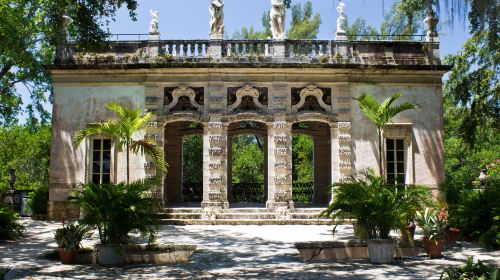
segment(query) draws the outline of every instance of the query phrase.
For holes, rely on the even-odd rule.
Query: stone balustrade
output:
[[[69,43],[59,49],[56,63],[60,65],[91,65],[138,64],[193,63],[240,63],[244,62],[253,63],[298,63],[323,64],[411,65],[440,65],[439,54],[439,42],[428,42],[424,40],[417,40],[418,36],[390,39],[385,38],[363,41],[356,37],[355,40],[248,40],[164,40],[110,41],[108,50],[103,52],[84,53],[77,51],[74,44]]]

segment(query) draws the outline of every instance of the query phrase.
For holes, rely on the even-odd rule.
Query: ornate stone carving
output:
[[[222,39],[224,34],[224,14],[223,10],[224,4],[221,0],[212,0],[210,3],[209,11],[210,15],[210,37],[213,39]]]
[[[310,98],[315,98],[317,102],[318,105],[325,111],[329,113],[333,112],[332,111],[331,106],[330,106],[323,101],[323,91],[312,84],[305,88],[300,91],[300,99],[299,103],[291,107],[293,112],[298,112],[301,108],[305,106],[306,102],[307,101],[312,99]]]
[[[221,161],[211,161],[209,164],[209,168],[215,170],[217,170],[222,169],[223,165],[223,162]]]
[[[287,162],[285,161],[278,161],[274,163],[275,170],[276,169],[286,169],[287,167]]]
[[[339,139],[340,142],[350,142],[351,140],[351,136],[349,135],[339,135],[338,139]]]
[[[153,141],[157,141],[158,139],[158,135],[156,134],[146,134],[144,138],[147,140]]]
[[[291,194],[290,196],[289,192],[278,192],[274,193],[274,201],[277,202],[289,202],[287,201],[291,200]]]
[[[209,154],[213,156],[218,156],[222,154],[223,148],[219,147],[213,147],[209,148]]]
[[[209,200],[212,201],[221,201],[223,200],[223,196],[222,193],[218,192],[212,192],[214,193],[209,193]]]
[[[286,143],[288,140],[288,136],[285,134],[278,134],[274,136],[274,139],[275,143]]]
[[[165,112],[169,112],[177,106],[180,101],[183,102],[187,102],[187,104],[184,104],[181,109],[185,108],[194,107],[196,111],[203,111],[203,106],[197,103],[196,100],[196,93],[192,88],[185,86],[180,86],[179,88],[175,89],[172,93],[172,101],[167,105],[165,105],[164,110]]]
[[[209,137],[209,141],[212,142],[219,142],[223,140],[223,136],[219,134],[213,134],[215,135],[210,135]]]
[[[278,147],[280,148],[276,148],[276,154],[279,155],[284,156],[282,155],[287,155],[288,153],[288,148],[284,147]]]
[[[158,126],[158,122],[153,121],[149,121],[151,122],[148,122],[146,126],[149,128],[157,128]]]
[[[264,111],[268,108],[259,101],[260,94],[259,90],[247,84],[246,86],[237,90],[236,95],[236,100],[233,104],[228,107],[228,112],[231,112],[235,110],[239,107],[243,107],[243,110],[254,107],[258,110]]]
[[[345,156],[349,156],[353,153],[352,152],[350,147],[343,147],[339,149],[339,154]]]
[[[220,177],[215,177],[209,178],[209,183],[212,185],[220,185],[224,183],[224,179],[226,179],[222,176],[218,176]]]
[[[343,169],[351,169],[352,167],[352,166],[351,162],[343,161],[345,162],[341,162],[339,165],[340,168]]]
[[[273,123],[274,128],[280,129],[284,129],[287,128],[288,124],[287,122],[283,121],[277,121]]]
[[[290,179],[288,175],[278,175],[273,178],[275,184],[280,185],[286,184],[290,183]]]
[[[150,114],[157,116],[155,115],[159,115],[159,111],[160,110],[156,109],[149,108],[145,110],[147,114],[148,113],[152,113]]]
[[[223,126],[222,122],[209,122],[209,128],[219,129],[223,127]]]
[[[350,129],[351,127],[351,123],[349,122],[338,122],[338,128],[343,129]]]
[[[273,39],[278,40],[282,40],[286,39],[285,25],[286,7],[284,0],[271,0],[272,7],[270,11],[270,20],[271,30],[273,37]]]
[[[277,105],[283,106],[286,105],[287,98],[284,96],[280,96],[278,97],[274,97],[273,100],[274,104]]]

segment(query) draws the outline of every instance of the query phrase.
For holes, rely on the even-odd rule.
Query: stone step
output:
[[[156,214],[156,217],[159,219],[201,219],[202,217],[202,213],[182,212],[174,213],[160,213]]]
[[[332,225],[335,223],[329,219],[292,219],[288,220],[266,219],[222,219],[212,220],[190,219],[163,219],[158,222],[162,225]]]
[[[271,212],[275,211],[265,208],[231,208],[227,209],[220,210],[223,212],[228,213],[254,213]],[[203,212],[201,208],[184,208],[178,207],[180,208],[163,208],[160,213],[201,213]],[[289,211],[292,213],[308,213],[319,214],[326,208],[296,208]]]
[[[163,208],[161,212],[159,213],[202,213],[202,209],[200,208],[184,208],[178,207],[180,208]]]

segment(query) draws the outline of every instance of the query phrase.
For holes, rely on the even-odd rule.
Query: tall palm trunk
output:
[[[127,184],[131,183],[130,182],[129,177],[130,172],[129,167],[129,151],[130,145],[128,142],[126,145],[126,165],[127,171],[126,169],[127,179]]]
[[[378,128],[378,141],[379,159],[379,173],[381,177],[384,177],[383,172],[382,174],[383,170],[382,163],[383,165],[382,156],[382,128]]]

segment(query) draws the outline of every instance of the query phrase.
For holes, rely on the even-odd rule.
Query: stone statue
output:
[[[273,37],[273,39],[276,39],[281,40],[286,39],[285,27],[285,23],[286,7],[284,3],[284,0],[271,0],[271,3],[272,7],[270,11],[270,19],[271,29]]]
[[[150,10],[150,14],[152,18],[151,20],[150,27],[150,33],[158,33],[159,27],[159,11],[156,11]]]
[[[347,21],[347,18],[345,12],[345,4],[342,2],[340,2],[337,8],[337,12],[339,13],[339,16],[337,20],[337,28],[336,33],[339,34],[345,34],[345,30]]]
[[[427,17],[424,19],[424,23],[428,32],[426,34],[427,38],[431,38],[438,37],[438,34],[436,30],[437,24],[439,23],[439,19],[437,18],[435,13],[432,9],[428,9],[427,13]]]
[[[63,26],[64,38],[65,36],[66,40],[69,35],[69,30],[68,32],[69,26],[69,25],[73,23],[73,19],[67,15],[63,15]]]
[[[218,38],[222,39],[222,37],[224,33],[224,25],[223,21],[224,19],[224,15],[223,11],[224,3],[220,0],[212,0],[210,3],[209,12],[211,17],[210,22],[211,29],[210,33],[211,37]]]

